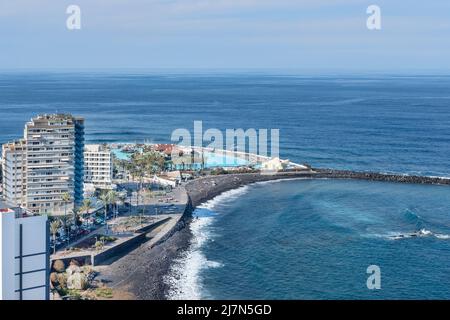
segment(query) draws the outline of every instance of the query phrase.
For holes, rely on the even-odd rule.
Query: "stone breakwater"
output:
[[[214,176],[210,176],[197,179],[190,182],[186,185],[186,190],[190,198],[192,206],[195,207],[202,203],[207,201],[224,192],[236,188],[253,183],[266,181],[298,178],[313,179],[353,179],[375,181],[380,181],[402,183],[427,184],[431,184],[450,185],[450,178],[445,178],[418,176],[398,175],[367,172],[359,172],[342,170],[324,169],[314,169],[310,171],[286,172],[270,175],[254,173],[238,174],[229,174]]]
[[[436,177],[418,176],[410,175],[388,174],[372,172],[360,172],[345,170],[323,169],[313,169],[316,173],[312,175],[312,178],[325,178],[350,179],[354,179],[374,181],[396,182],[399,183],[426,184],[433,184],[450,185],[450,178]]]

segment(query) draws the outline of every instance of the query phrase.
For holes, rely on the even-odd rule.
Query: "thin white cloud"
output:
[[[367,31],[365,9],[372,0],[44,0],[0,0],[0,38],[9,43],[0,53],[0,65],[17,64],[20,57],[26,64],[52,64],[59,59],[61,64],[73,61],[81,65],[114,63],[133,64],[203,65],[203,60],[211,59],[209,65],[226,64],[233,65],[245,62],[266,61],[269,67],[275,58],[274,65],[285,64],[288,58],[301,64],[308,60],[315,61],[318,56],[332,59],[338,54],[350,64],[361,57],[381,55],[397,57],[402,55],[422,57],[431,52],[448,53],[449,47],[446,41],[450,32],[449,19],[442,14],[449,5],[450,1],[440,0],[426,5],[418,1],[408,10],[403,11],[402,4],[383,0],[376,0],[382,7],[383,29],[379,32]],[[82,10],[82,31],[70,33],[65,29],[66,7],[70,4],[78,4]],[[40,54],[36,55],[36,48],[41,48]],[[444,57],[440,57],[440,61],[449,61]],[[186,51],[191,56],[185,57]],[[97,58],[103,55],[108,58]]]

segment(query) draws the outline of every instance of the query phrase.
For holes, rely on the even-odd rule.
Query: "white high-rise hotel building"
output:
[[[64,114],[55,114],[51,115],[41,115],[34,118],[25,125],[24,139],[2,145],[3,189],[4,199],[9,204],[15,206],[23,206],[33,213],[58,215],[63,213],[67,204],[69,211],[74,204],[81,204],[83,192],[84,158],[84,119]],[[63,196],[67,192],[71,198],[70,203],[64,203]]]

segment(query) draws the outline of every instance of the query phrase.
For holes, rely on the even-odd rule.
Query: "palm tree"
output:
[[[89,215],[89,211],[92,209],[93,209],[92,201],[89,199],[84,199],[83,202],[82,207],[81,205],[80,209],[83,213],[84,211],[86,215]]]
[[[143,217],[145,214],[145,205],[142,206],[142,211],[140,215],[140,225],[142,228],[142,221]]]
[[[118,198],[119,204],[123,206],[125,203],[127,196],[127,195],[122,193],[118,195]],[[117,217],[119,213],[119,210],[117,210]]]
[[[61,220],[57,219],[59,220],[55,220],[50,223],[50,230],[52,234],[53,238],[53,254],[57,253],[56,252],[56,234],[61,226]]]
[[[107,221],[108,207],[110,203],[110,199],[109,192],[102,192],[101,196],[100,194],[100,199],[102,202],[104,206],[104,218],[106,229],[106,233],[108,233],[108,226]]]
[[[67,206],[71,201],[71,197],[69,193],[67,192],[62,195],[62,201],[64,204],[64,226],[66,230],[67,234],[67,246],[70,242],[70,230],[68,229],[67,218]]]
[[[160,154],[156,152],[150,152],[143,155],[142,159],[144,170],[147,171],[152,174],[158,173],[164,170],[165,164],[166,162],[165,157]]]
[[[117,210],[117,206],[118,198],[117,192],[116,192],[112,190],[108,192],[108,195],[110,204],[112,204],[113,208],[113,216],[116,217]]]
[[[78,222],[77,224],[79,213],[80,213],[80,209],[75,207],[72,210],[73,221],[73,225],[78,229]]]
[[[191,171],[192,169],[192,168],[195,162],[195,153],[194,149],[191,149],[191,154],[190,165]]]
[[[133,154],[133,155],[130,162],[128,163],[127,168],[128,171],[131,176],[133,182],[138,178],[137,194],[136,205],[138,205],[139,201],[139,192],[141,187],[144,174],[144,172],[142,164],[142,155],[137,154]]]
[[[138,207],[141,194],[141,190],[143,187],[143,182],[145,174],[145,169],[143,165],[143,161],[142,157],[139,157],[136,162],[136,167],[134,168],[135,174],[136,174],[138,178],[137,194],[136,207],[137,205]]]

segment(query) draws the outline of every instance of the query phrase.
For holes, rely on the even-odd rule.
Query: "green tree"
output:
[[[84,199],[83,202],[82,206],[80,207],[80,211],[85,212],[86,216],[90,215],[89,214],[89,211],[94,208],[91,200],[89,199]]]
[[[116,192],[112,190],[108,192],[109,201],[112,206],[113,210],[113,217],[116,217],[117,211],[117,204],[119,200],[117,192]]]
[[[145,175],[145,173],[144,158],[142,154],[133,154],[131,161],[129,165],[129,172],[132,177],[133,181],[135,181],[137,177],[138,180],[137,191],[137,196],[136,205],[140,204],[139,203],[140,195],[140,190],[142,189],[143,183],[143,179]]]
[[[53,254],[57,253],[56,252],[56,235],[58,231],[61,226],[61,220],[57,219],[59,220],[55,220],[50,223],[50,230],[52,234],[53,238]]]
[[[62,195],[62,201],[64,204],[64,225],[67,235],[67,245],[69,245],[70,241],[70,231],[68,227],[67,218],[67,209],[68,205],[71,201],[71,195],[67,192]]]
[[[108,226],[107,221],[108,207],[110,203],[110,196],[108,191],[103,191],[100,196],[100,200],[101,200],[104,206],[104,218],[106,230],[106,233],[108,233]]]
[[[79,227],[80,223],[79,217],[80,211],[80,209],[75,207],[72,210],[72,215],[73,225],[77,228]]]
[[[159,153],[155,152],[150,152],[143,154],[143,166],[146,172],[153,174],[160,173],[163,169],[164,171],[165,163],[165,157]]]
[[[125,203],[127,196],[126,194],[121,193],[119,194],[118,195],[118,200],[119,204],[123,206]],[[119,211],[117,207],[117,214],[118,216],[118,211]]]

